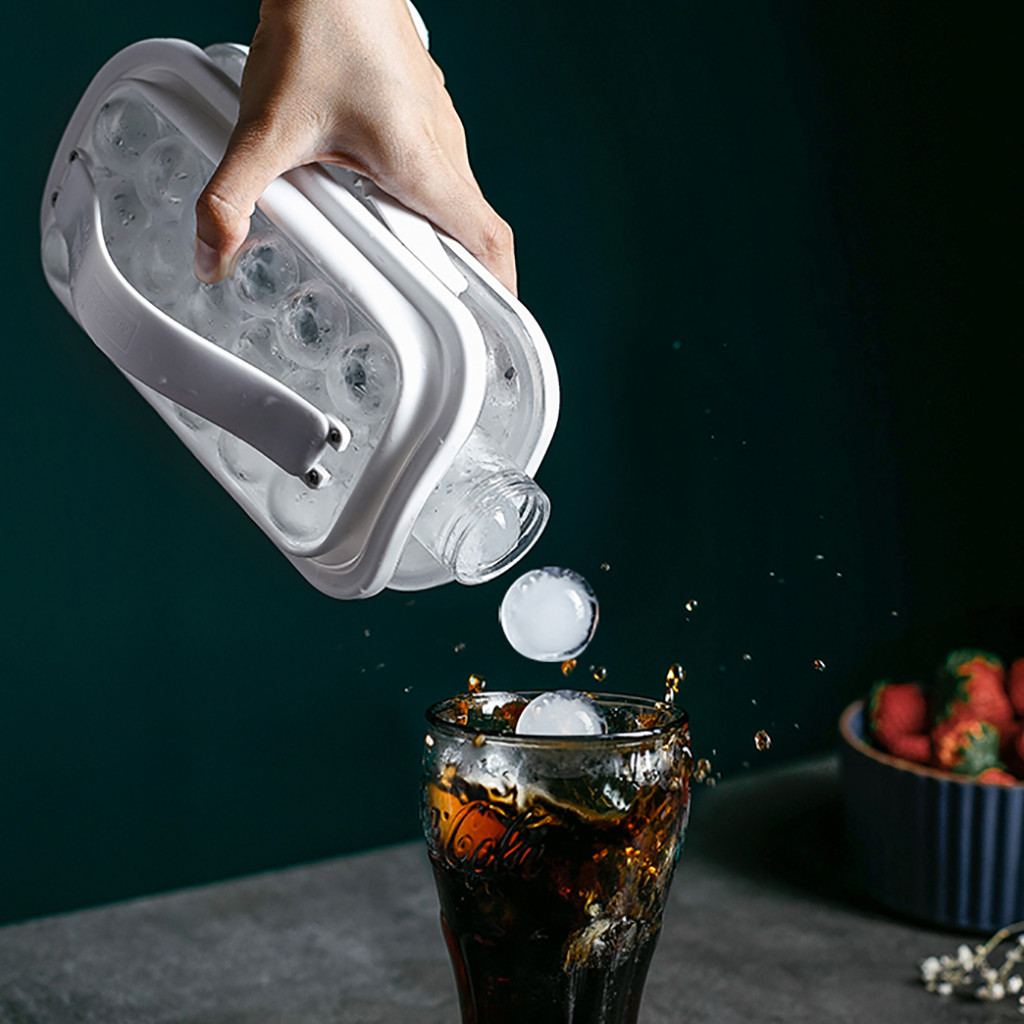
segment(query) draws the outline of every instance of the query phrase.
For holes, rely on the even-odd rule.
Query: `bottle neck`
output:
[[[525,555],[541,535],[550,513],[550,502],[542,490],[495,447],[483,432],[477,429],[456,456],[451,466],[429,498],[411,533],[434,558],[464,584],[482,583],[498,575]]]

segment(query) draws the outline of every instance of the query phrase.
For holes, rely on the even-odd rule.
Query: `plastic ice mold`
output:
[[[531,313],[460,246],[351,171],[315,165],[294,170],[267,187],[230,280],[201,286],[191,271],[195,199],[223,152],[236,115],[245,48],[227,43],[203,50],[181,40],[147,40],[123,49],[99,71],[70,119],[49,173],[41,213],[44,270],[52,289],[78,323],[297,569],[318,589],[337,598],[368,597],[386,587],[414,591],[450,581],[481,582],[508,568],[532,546],[547,521],[549,502],[532,479],[553,434],[559,404],[556,371],[547,342]]]

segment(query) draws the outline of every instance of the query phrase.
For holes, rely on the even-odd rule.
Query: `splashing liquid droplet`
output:
[[[826,664],[823,660],[819,659],[815,659],[813,662],[813,666],[818,672],[826,670]]]
[[[434,745],[434,739],[432,735],[426,734],[424,741],[426,746],[431,747]]]
[[[820,553],[815,554],[814,559],[816,561],[823,561],[825,558],[825,554],[818,552]]]
[[[607,669],[603,666],[598,666],[593,671],[593,677],[596,681],[600,682],[604,681],[607,676]]]
[[[749,662],[752,661],[752,656],[748,653],[744,653],[742,656],[742,660],[745,662]]]
[[[607,562],[601,562],[599,567],[602,571],[606,572],[610,571],[611,565]]]
[[[410,685],[406,685],[408,686],[403,687],[403,692],[407,694],[412,692],[414,686]]]
[[[577,665],[577,659],[567,659],[566,661],[562,662],[561,667],[562,674],[566,676],[570,675],[575,669]]]
[[[483,746],[485,742],[485,738],[484,734],[480,733],[475,736],[472,742],[474,747],[478,748]]]
[[[486,680],[476,674],[471,674],[468,679],[468,689],[471,694],[478,694],[482,692],[486,689]]]
[[[454,645],[453,650],[455,653],[459,653],[466,649],[466,644],[463,642],[459,642]]]
[[[770,736],[767,731],[762,729],[757,732],[754,737],[754,743],[757,750],[761,752],[767,751],[771,746],[772,741]]]
[[[685,668],[679,664],[674,664],[669,669],[666,675],[665,686],[665,703],[673,703],[678,693],[681,683],[685,680],[686,674]]]
[[[707,781],[711,775],[712,767],[711,761],[707,758],[702,758],[697,761],[694,772],[694,778],[696,782],[703,783]]]
[[[698,600],[690,598],[685,604],[684,607],[687,612],[692,612],[698,605]]]

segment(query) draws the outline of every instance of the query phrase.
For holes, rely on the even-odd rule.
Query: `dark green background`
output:
[[[467,126],[475,169],[489,198],[517,230],[522,297],[545,327],[559,362],[564,398],[560,428],[538,479],[554,500],[550,528],[525,565],[565,564],[588,576],[602,598],[602,626],[584,661],[608,666],[607,687],[658,694],[668,665],[683,662],[696,745],[726,775],[833,744],[838,711],[877,671],[924,672],[951,645],[981,641],[1021,655],[1021,459],[1019,55],[995,5],[735,0],[631,4],[541,0],[461,3],[421,0],[436,55]],[[8,35],[5,141],[7,358],[3,379],[4,676],[0,720],[0,921],[307,860],[414,836],[422,709],[480,672],[493,686],[556,685],[557,669],[528,665],[503,642],[494,613],[508,581],[344,604],[319,595],[297,575],[90,343],[46,289],[37,261],[37,205],[58,135],[92,75],[116,49],[143,37],[174,34],[202,43],[250,37],[257,13],[251,2],[85,5],[59,0],[44,11],[20,7]],[[751,736],[766,727],[775,739],[770,753],[756,755]]]

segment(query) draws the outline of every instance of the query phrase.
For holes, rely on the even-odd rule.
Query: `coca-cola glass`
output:
[[[457,696],[429,708],[423,763],[422,821],[439,894],[442,928],[456,976],[463,1024],[635,1024],[688,814],[691,758],[686,712],[667,702],[592,693],[608,729],[601,735],[541,736],[516,734],[515,725],[534,693],[477,693]]]

